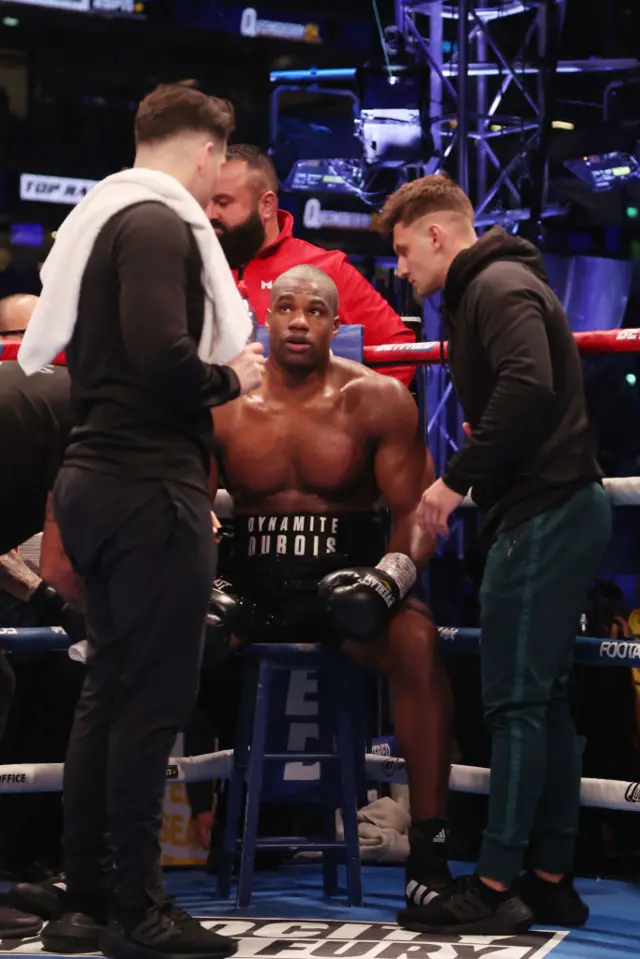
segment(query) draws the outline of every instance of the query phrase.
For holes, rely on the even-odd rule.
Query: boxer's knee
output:
[[[411,683],[429,681],[441,668],[441,658],[438,633],[426,605],[418,600],[409,597],[403,604],[391,621],[385,635],[377,642],[378,662],[379,668],[392,678]]]

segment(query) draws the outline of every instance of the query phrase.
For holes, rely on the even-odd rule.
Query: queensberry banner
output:
[[[373,32],[371,24],[365,21],[333,20],[311,14],[301,14],[267,11],[258,6],[211,4],[210,0],[182,0],[177,5],[175,15],[177,25],[194,29],[226,32],[244,37],[249,40],[260,39],[280,40],[309,45],[326,45],[347,50],[370,50]]]
[[[284,14],[268,13],[255,6],[241,6],[213,5],[207,0],[185,0],[177,6],[176,18],[180,26],[204,30],[208,29],[238,34],[249,39],[275,39],[308,44],[324,44],[328,35],[326,21],[313,16],[298,16],[288,13]]]

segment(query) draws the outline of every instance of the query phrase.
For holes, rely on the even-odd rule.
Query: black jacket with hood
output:
[[[444,291],[444,319],[449,331],[449,359],[454,385],[473,436],[450,461],[443,478],[446,485],[461,495],[472,489],[473,500],[486,512],[486,530],[508,529],[565,501],[581,487],[602,478],[588,421],[580,357],[562,305],[550,287],[539,251],[531,244],[495,227],[475,244],[457,256],[449,270]]]

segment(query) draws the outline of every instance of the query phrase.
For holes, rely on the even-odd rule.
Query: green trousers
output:
[[[581,754],[570,710],[568,688],[572,667],[573,649],[590,582],[596,574],[611,533],[611,505],[603,487],[593,483],[573,495],[567,502],[499,534],[489,554],[481,590],[481,653],[483,704],[492,739],[491,783],[488,819],[478,869],[480,875],[509,885],[521,871],[526,848],[531,868],[559,874],[571,873],[580,804]]]

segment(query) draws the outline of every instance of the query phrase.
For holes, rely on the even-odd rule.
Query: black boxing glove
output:
[[[28,609],[36,613],[38,626],[61,626],[73,644],[86,640],[87,636],[84,616],[77,610],[63,599],[57,591],[42,581],[34,592],[27,604]]]
[[[230,583],[222,579],[216,579],[213,584],[210,596],[208,613],[206,619],[207,646],[212,647],[228,646],[233,635],[239,635],[242,630],[242,626],[247,620],[248,612],[247,605],[231,591],[232,587]]]
[[[375,568],[359,568],[340,570],[325,576],[318,585],[319,596],[325,603],[333,626],[347,638],[364,641],[374,638],[386,624],[395,607],[407,594],[415,582],[417,574],[415,566],[409,557],[401,553],[392,553],[386,555]]]

